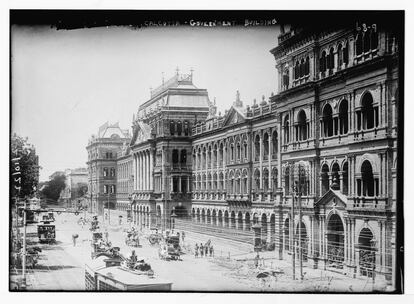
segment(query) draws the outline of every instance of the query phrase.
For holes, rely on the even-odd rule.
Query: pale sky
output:
[[[56,171],[68,168],[86,167],[87,153],[85,148],[91,135],[97,133],[99,126],[107,121],[111,123],[119,121],[122,128],[131,130],[132,116],[141,104],[150,98],[150,89],[160,85],[163,71],[166,80],[174,75],[177,66],[182,73],[189,73],[191,66],[194,70],[193,82],[197,87],[207,89],[211,100],[215,97],[219,109],[222,113],[230,107],[238,89],[245,104],[252,104],[255,97],[259,103],[262,95],[269,97],[272,91],[276,93],[277,79],[274,59],[269,50],[276,46],[279,27],[225,28],[150,28],[133,30],[123,27],[117,27],[71,30],[57,30],[46,27],[12,27],[12,132],[27,137],[36,148],[41,166],[40,181],[47,180],[49,175]]]

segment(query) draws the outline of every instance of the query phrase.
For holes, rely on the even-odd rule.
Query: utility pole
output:
[[[300,163],[298,165],[298,169],[299,177],[298,175],[299,183],[299,184],[297,188],[298,190],[298,205],[299,225],[298,241],[299,251],[299,259],[300,279],[302,282],[303,278],[303,261],[302,234],[302,208],[301,204],[302,186],[302,177],[305,172]]]
[[[294,194],[294,192],[292,198],[291,215],[291,240],[292,258],[292,275],[294,281],[295,279],[295,243],[294,238],[295,234],[294,219],[295,215],[294,204],[295,199]],[[295,187],[293,187],[293,189],[295,192]]]
[[[24,289],[26,288],[26,199],[24,200],[23,219],[23,244],[22,263],[22,282],[21,286],[23,290]]]

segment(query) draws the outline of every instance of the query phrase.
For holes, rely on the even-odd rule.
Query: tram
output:
[[[39,224],[37,227],[39,242],[42,243],[51,243],[55,242],[56,238],[55,225],[53,225],[48,222],[44,222],[43,224]]]
[[[134,271],[122,266],[118,260],[112,259],[105,256],[101,256],[91,261],[89,265],[85,264],[85,289],[93,291],[99,290],[106,291],[167,291],[171,290],[172,283],[144,274]]]

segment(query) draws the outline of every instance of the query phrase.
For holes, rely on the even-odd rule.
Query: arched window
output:
[[[378,35],[376,25],[373,25],[371,29],[371,46],[371,50],[374,50],[378,48]]]
[[[323,110],[322,125],[323,123],[323,135],[324,137],[328,137],[333,136],[333,126],[332,109],[330,105],[328,104],[326,104]]]
[[[307,125],[307,120],[306,115],[304,110],[301,110],[298,115],[297,138],[299,141],[306,140],[307,140],[308,136],[307,135],[308,130]]]
[[[321,169],[321,186],[322,193],[319,195],[323,196],[329,189],[329,177],[328,172],[329,174],[329,168],[327,164],[324,164]]]
[[[264,168],[263,171],[263,178],[262,176],[263,182],[263,188],[264,192],[267,192],[269,189],[268,184],[269,186],[269,172],[267,168]]]
[[[278,149],[278,136],[277,131],[273,131],[272,136],[272,159],[277,159]]]
[[[268,133],[265,133],[263,139],[263,156],[264,160],[268,160],[269,154],[269,137]]]
[[[283,130],[284,132],[284,144],[288,144],[289,142],[289,120],[288,116],[286,116],[284,122]]]
[[[229,150],[230,154],[230,160],[233,161],[234,159],[234,145],[233,142],[230,146],[230,152]]]
[[[338,60],[338,68],[341,68],[344,61],[343,60],[343,49],[342,44],[339,44],[337,48]]]
[[[285,90],[289,88],[289,70],[287,69],[286,68],[283,72],[283,84],[282,82],[283,86],[284,91]]]
[[[247,143],[248,142],[244,141],[243,146],[244,155],[244,159],[247,159],[248,157],[248,148]]]
[[[305,75],[309,75],[310,73],[310,62],[309,57],[306,57],[305,68]]]
[[[106,177],[108,176],[108,168],[103,168],[103,176]]]
[[[378,125],[377,109],[373,107],[373,99],[371,94],[370,93],[366,93],[363,98],[361,103],[362,107],[362,123],[363,129],[371,129]]]
[[[258,193],[260,189],[260,171],[257,169],[256,168],[254,175],[255,187],[256,193]]]
[[[260,157],[260,136],[258,135],[256,135],[254,144],[255,146],[255,161],[259,161]]]
[[[343,177],[342,175],[343,181],[343,189],[341,189],[342,193],[346,195],[348,195],[348,162],[345,162],[343,166]]]
[[[187,136],[189,135],[189,125],[188,121],[184,121],[184,135]]]
[[[187,160],[187,151],[184,149],[181,150],[180,160],[182,164],[186,164]]]
[[[344,65],[348,65],[349,60],[349,56],[348,52],[349,52],[348,48],[348,44],[346,44],[343,48],[342,54],[343,62],[344,63],[346,64]]]
[[[306,76],[305,75],[305,60],[303,57],[300,64],[300,77]]]
[[[295,67],[294,72],[295,70],[295,79],[299,79],[300,77],[300,70],[299,61],[296,61]]]
[[[284,177],[285,191],[285,195],[290,195],[291,191],[290,186],[290,168],[288,167],[286,167]]]
[[[183,122],[179,121],[177,123],[177,135],[180,136],[182,135],[182,123]]]
[[[371,36],[370,38],[370,33],[369,31],[365,31],[363,35],[363,49],[365,53],[370,51],[371,47],[370,46],[371,42],[370,40]]]
[[[331,70],[334,68],[334,49],[333,46],[330,50],[329,55],[327,62],[328,66],[328,69]]]
[[[224,147],[222,143],[220,144],[219,155],[219,160],[220,158],[219,164],[222,165],[223,163]]]
[[[170,134],[173,135],[175,134],[175,123],[174,121],[170,121]]]
[[[326,53],[327,52],[323,51],[320,58],[320,72],[325,72],[326,70]]]
[[[339,174],[340,168],[338,163],[334,163],[332,167],[332,183],[337,183],[335,184],[340,185],[340,178]],[[342,190],[341,188],[340,190]]]
[[[355,44],[356,42],[356,55],[358,56],[362,54],[363,52],[363,45],[362,36],[362,32],[361,32],[357,34],[356,40]]]
[[[241,158],[241,146],[239,142],[237,144],[237,160],[240,160]]]
[[[278,187],[278,172],[276,168],[273,168],[272,171],[272,181],[273,193],[275,193]]]
[[[340,105],[339,108],[339,130],[340,134],[347,134],[348,132],[348,104],[347,100],[342,100]]]
[[[370,162],[371,161],[365,160],[362,164],[361,168],[362,188],[362,196],[366,196],[371,197],[375,195],[374,189],[375,185],[372,166]]]

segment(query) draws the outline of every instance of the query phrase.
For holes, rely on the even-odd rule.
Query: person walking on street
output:
[[[76,245],[76,240],[78,237],[78,235],[77,234],[73,234],[72,236],[73,244],[74,248]]]
[[[214,257],[214,251],[212,243],[210,246],[210,257]]]
[[[205,251],[205,256],[208,257],[208,253],[209,247],[208,245],[205,245],[204,249]]]
[[[200,256],[203,257],[204,253],[204,247],[202,243],[200,245]]]
[[[199,248],[197,242],[195,245],[195,258],[198,258],[198,252]]]

